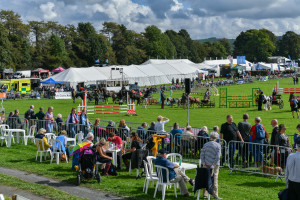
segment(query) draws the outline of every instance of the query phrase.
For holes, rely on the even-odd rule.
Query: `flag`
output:
[[[289,54],[288,56],[291,61],[291,58]]]
[[[100,63],[100,60],[98,59],[94,61],[96,62],[94,63]]]
[[[246,64],[245,60],[245,56],[237,56],[237,64]]]
[[[106,63],[110,62],[108,61],[110,60],[106,59]]]

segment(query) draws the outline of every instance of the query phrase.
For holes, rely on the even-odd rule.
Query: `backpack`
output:
[[[261,139],[265,139],[265,131],[262,125],[261,124],[257,124],[259,125],[256,125],[256,139],[261,140]]]
[[[151,135],[147,140],[146,148],[147,150],[151,150],[155,145],[154,141],[153,143],[153,138]]]
[[[294,106],[294,101],[292,100],[291,99],[290,104],[291,107]]]
[[[116,176],[118,175],[116,166],[112,164],[111,165],[108,172],[109,175]]]

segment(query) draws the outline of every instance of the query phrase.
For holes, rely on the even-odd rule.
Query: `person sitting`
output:
[[[89,132],[82,142],[87,142],[92,144],[89,146],[93,146],[93,144],[94,134],[91,132]]]
[[[114,123],[111,119],[108,123],[108,125],[106,127],[106,132],[107,134],[112,133],[116,134],[117,132],[116,128],[114,127]]]
[[[104,147],[106,144],[107,143],[105,139],[103,138],[98,142],[96,144],[96,151],[97,161],[103,163],[105,163],[105,167],[104,170],[103,175],[105,175],[109,176],[108,172],[112,163],[112,157],[108,156],[105,152]]]
[[[123,151],[122,146],[123,143],[121,138],[118,136],[117,137],[114,133],[110,133],[109,132],[107,141],[110,142],[114,143],[116,145],[114,146],[118,146],[122,149],[120,150]]]
[[[147,128],[147,124],[148,123],[144,122],[137,128],[137,133],[139,137],[143,140],[144,143],[146,139],[147,139],[145,131],[146,126]]]
[[[171,134],[175,140],[175,145],[176,143],[175,149],[176,147],[176,152],[177,152],[180,150],[178,149],[180,145],[181,134],[184,132],[179,128],[179,124],[178,123],[174,123],[173,126],[173,128],[170,133],[171,133]]]
[[[194,146],[196,139],[192,131],[192,127],[191,126],[187,126],[186,129],[185,133],[184,131],[181,137],[181,141],[180,145],[181,147],[181,152],[182,154],[186,154],[187,153],[189,149],[194,149]]]
[[[48,144],[47,139],[47,137],[45,137],[46,130],[44,128],[40,128],[42,129],[39,129],[38,134],[34,137],[37,139],[41,139],[43,141],[44,145],[44,150],[48,150],[47,149],[52,147],[50,146],[52,145]],[[43,150],[42,142],[40,141],[39,140],[40,150]]]
[[[158,152],[158,156],[155,160],[155,165],[157,165],[168,168],[169,172],[169,176],[170,177],[166,177],[166,173],[165,170],[162,170],[163,175],[164,179],[167,178],[169,178],[169,181],[172,183],[179,183],[181,194],[182,195],[185,197],[189,197],[190,195],[189,193],[186,185],[185,182],[189,182],[193,187],[194,183],[194,180],[189,178],[188,176],[184,174],[177,164],[172,163],[171,161],[167,159],[167,154],[165,149],[160,149]]]
[[[149,128],[148,127],[147,134],[147,138],[151,135],[155,134],[156,133],[155,130],[155,123],[156,122],[152,121]]]
[[[122,157],[124,163],[126,167],[126,170],[130,169],[129,168],[129,161],[127,160],[131,159],[132,153],[138,149],[141,149],[142,143],[143,141],[138,137],[137,133],[133,132],[132,132],[130,136],[132,141],[131,145],[131,149],[129,149],[129,153],[124,154]]]
[[[63,129],[58,137],[56,137],[56,140],[59,140],[61,144],[61,151],[64,153],[66,153],[68,160],[70,156],[69,149],[67,146],[67,132],[64,130]],[[56,142],[56,148],[59,149],[59,142]]]

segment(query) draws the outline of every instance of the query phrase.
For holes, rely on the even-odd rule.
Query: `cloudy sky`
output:
[[[177,31],[183,28],[187,30],[193,39],[199,39],[211,37],[218,37],[235,38],[241,31],[264,28],[269,29],[277,35],[281,35],[290,30],[300,33],[300,0],[0,0],[0,9],[11,10],[21,15],[24,22],[32,20],[56,21],[62,24],[76,24],[79,22],[90,22],[95,26],[97,30],[101,30],[103,21],[112,21],[117,23],[126,25],[127,28],[141,33],[147,25],[155,25],[164,31],[168,29],[172,29]]]

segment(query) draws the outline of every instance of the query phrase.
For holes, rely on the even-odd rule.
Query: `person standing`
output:
[[[293,118],[295,118],[294,113],[295,111],[297,114],[298,119],[299,117],[298,102],[298,101],[296,96],[293,96],[293,99],[290,100],[290,105]]]
[[[278,123],[277,119],[273,119],[271,122],[271,124],[273,128],[271,136],[271,139],[270,144],[276,146],[274,145],[278,145],[278,140],[279,130]],[[273,164],[274,163],[277,167],[278,163],[278,151],[277,147],[272,147],[271,146],[272,150],[271,156],[272,154],[271,160],[271,164]]]
[[[161,93],[161,109],[164,109],[164,106],[166,98],[164,92],[164,90],[162,90]]]
[[[35,105],[31,105],[29,110],[26,111],[24,116],[26,120],[27,119],[29,121],[30,125],[33,125],[33,121],[31,121],[29,120],[35,119],[34,106]]]
[[[244,115],[243,113],[243,121],[238,123],[238,128],[241,135],[244,141],[245,142],[249,142],[249,138],[250,134],[251,124],[248,122],[249,116],[246,112]],[[247,168],[249,166],[248,164],[249,148],[249,144],[247,143],[245,143],[240,145],[242,159],[244,164],[243,168]]]
[[[89,131],[89,120],[85,109],[83,109],[81,113],[78,118],[79,118],[79,122],[80,130],[84,133],[84,137],[86,136]]]
[[[300,194],[300,189],[299,191],[300,185],[300,141],[298,141],[297,144],[297,150],[296,152],[289,155],[287,159],[286,169],[285,174],[286,186],[288,189],[288,199],[291,200],[299,200]]]
[[[72,87],[71,91],[73,102],[74,104],[75,102],[76,96],[76,92],[74,88]]]
[[[255,120],[255,125],[252,126],[250,131],[251,139],[254,144],[252,146],[254,158],[255,165],[257,166],[257,164],[259,161],[262,167],[263,164],[263,148],[262,144],[264,144],[264,139],[267,138],[267,132],[266,132],[264,127],[261,123],[261,121],[262,121],[260,117],[256,117]]]
[[[157,118],[157,122],[155,124],[155,131],[157,135],[166,135],[164,128],[164,125],[169,122],[169,119],[165,117],[159,116]],[[164,147],[164,139],[163,139],[161,144],[162,146],[163,149]],[[165,121],[162,120],[166,119],[165,120]]]
[[[144,143],[145,143],[147,139],[145,129],[147,128],[147,124],[148,123],[144,122],[137,128],[137,133],[138,137],[142,139]]]
[[[280,146],[279,150],[280,152],[280,159],[279,163],[281,168],[285,168],[287,159],[288,156],[291,151],[289,143],[289,139],[285,132],[286,130],[286,128],[284,124],[280,124],[279,127],[278,142],[278,146]]]
[[[95,89],[94,92],[95,105],[98,105],[99,99],[99,94],[97,89]]]
[[[233,170],[234,166],[234,157],[236,144],[235,141],[237,141],[237,136],[243,143],[244,141],[236,125],[233,121],[233,116],[231,115],[227,115],[227,122],[222,124],[220,134],[220,138],[221,140],[223,136],[223,138],[229,146],[229,156],[230,166]],[[225,158],[225,155],[222,155],[223,158],[221,159]],[[232,142],[230,144],[230,141],[234,141]],[[223,163],[223,160],[222,161]]]
[[[263,92],[261,91],[258,98],[258,111],[262,111],[263,97]]]
[[[204,144],[204,145],[201,151],[200,158],[204,168],[212,168],[213,170],[214,178],[213,189],[213,193],[214,199],[223,199],[218,196],[218,178],[220,162],[221,149],[221,145],[218,143],[216,141],[218,137],[218,134],[214,132],[213,131],[210,135],[210,141]],[[204,197],[205,199],[208,195],[208,194],[207,190],[204,190]]]
[[[72,107],[71,112],[68,116],[66,123],[66,125],[70,133],[70,137],[73,138],[74,138],[76,133],[76,128],[78,127],[76,127],[78,123],[78,118],[76,113],[76,109],[74,107],[73,109]]]
[[[54,119],[53,114],[53,107],[51,107],[53,106],[49,107],[47,112],[45,113],[44,120],[48,120],[45,122],[45,127],[47,127],[47,131],[48,133],[52,133],[53,131],[53,123]]]
[[[22,124],[21,120],[19,116],[19,111],[20,110],[16,109],[13,116],[12,116],[14,124],[13,122],[12,126],[13,124],[12,128],[15,129],[20,129],[22,128]]]

